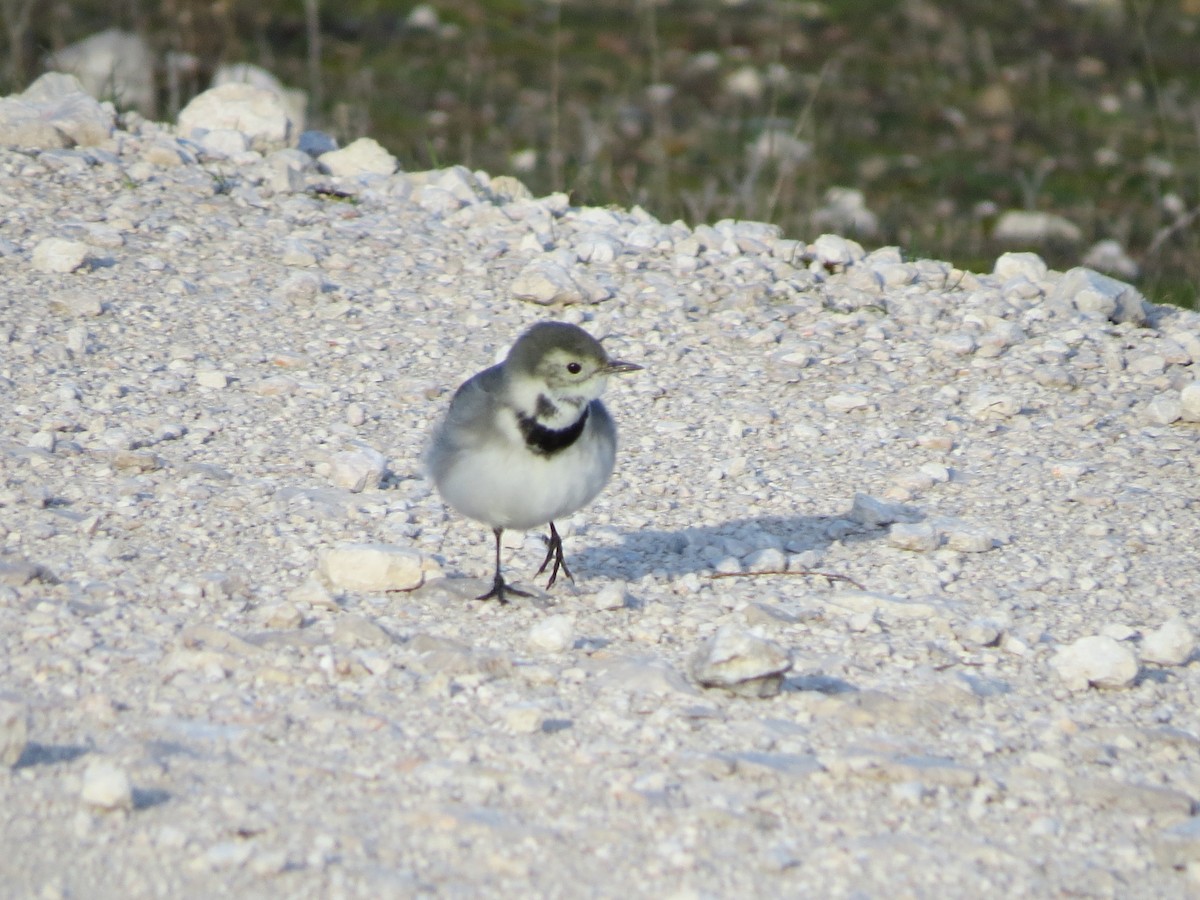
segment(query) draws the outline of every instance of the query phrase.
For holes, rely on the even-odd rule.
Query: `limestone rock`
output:
[[[421,554],[414,550],[393,545],[373,544],[346,544],[323,550],[320,555],[320,569],[323,576],[336,588],[366,592],[405,591],[416,589],[423,583],[427,567]]]
[[[178,119],[178,133],[194,140],[201,140],[205,133],[218,130],[233,130],[245,134],[253,149],[272,150],[289,143],[297,131],[280,96],[274,92],[245,83],[226,83],[199,94],[181,112]]]
[[[1131,685],[1138,673],[1138,660],[1132,649],[1125,644],[1105,635],[1096,635],[1082,638],[1061,648],[1051,660],[1051,664],[1070,690],[1076,691],[1083,690],[1090,685],[1109,688],[1123,688]]]
[[[1130,322],[1137,325],[1144,324],[1147,318],[1146,303],[1140,292],[1132,286],[1088,268],[1077,267],[1066,271],[1058,283],[1050,299],[1069,302],[1082,312],[1097,313],[1114,322]]]
[[[88,805],[104,810],[131,809],[133,804],[132,786],[128,775],[125,770],[114,763],[106,760],[98,760],[91,763],[84,772],[80,798]]]
[[[789,651],[775,642],[738,629],[726,624],[700,646],[691,661],[691,674],[703,687],[720,687],[742,695],[756,697],[770,697],[779,693],[783,675],[791,668],[792,658]]]
[[[1197,648],[1197,637],[1184,619],[1179,616],[1175,616],[1144,636],[1141,647],[1141,658],[1147,662],[1169,666],[1183,665],[1188,661]]]
[[[342,148],[324,153],[318,158],[318,162],[323,171],[335,176],[379,175],[387,176],[393,174],[398,168],[398,160],[374,139],[363,137]]]
[[[87,94],[74,76],[51,72],[40,77],[21,94],[0,99],[0,145],[20,149],[48,149],[96,145],[108,139],[112,134],[115,118],[113,107],[103,105]]]

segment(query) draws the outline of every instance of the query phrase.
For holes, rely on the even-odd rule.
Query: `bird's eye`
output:
[[[572,362],[568,363],[566,367],[568,372],[572,374],[579,374],[582,369],[581,363],[572,361]]]

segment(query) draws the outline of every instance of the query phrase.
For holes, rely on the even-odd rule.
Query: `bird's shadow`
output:
[[[569,562],[582,573],[595,573],[630,581],[649,575],[672,577],[714,570],[719,561],[728,557],[741,559],[756,551],[771,548],[780,549],[785,555],[814,551],[819,557],[834,540],[849,543],[873,540],[886,536],[887,529],[867,526],[836,516],[768,516],[726,520],[719,523],[686,527],[677,530],[641,529],[618,532],[622,542],[618,545],[590,540],[587,530],[574,538]]]

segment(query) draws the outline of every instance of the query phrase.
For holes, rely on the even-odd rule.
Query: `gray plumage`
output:
[[[504,528],[527,529],[550,524],[550,549],[539,573],[554,559],[549,586],[553,584],[560,567],[569,578],[554,521],[589,504],[607,482],[613,469],[617,442],[614,423],[599,398],[609,375],[641,368],[611,359],[597,340],[575,325],[546,321],[532,327],[517,340],[504,362],[478,373],[457,389],[445,417],[435,430],[424,460],[442,498],[461,514],[491,526],[496,535],[497,561],[492,592],[483,595],[504,601],[505,593],[522,594],[504,584],[499,568],[499,537]]]

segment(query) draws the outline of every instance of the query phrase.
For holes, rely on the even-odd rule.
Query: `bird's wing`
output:
[[[496,411],[506,405],[503,373],[500,366],[494,366],[477,374],[462,384],[455,393],[435,440],[444,450],[452,452],[477,445],[495,432]]]

